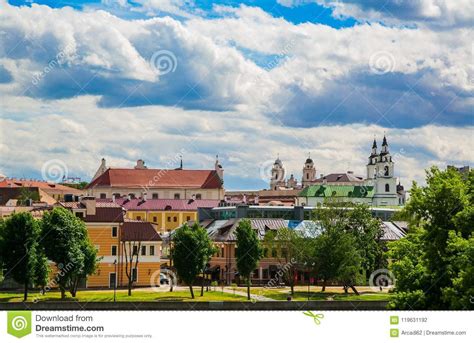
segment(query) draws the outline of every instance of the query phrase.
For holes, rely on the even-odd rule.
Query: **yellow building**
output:
[[[97,250],[97,254],[100,259],[96,272],[88,277],[84,286],[90,288],[113,288],[115,283],[119,287],[125,287],[128,281],[125,271],[125,249],[132,249],[134,256],[138,255],[138,264],[136,270],[132,272],[135,276],[135,286],[152,286],[156,280],[151,280],[151,275],[159,275],[161,250],[161,239],[154,226],[150,223],[139,221],[132,221],[125,218],[125,211],[123,207],[113,202],[98,201],[93,197],[84,197],[78,202],[68,202],[60,204],[70,210],[85,222],[90,240]]]
[[[188,222],[198,221],[198,208],[206,209],[218,206],[219,200],[197,200],[151,199],[131,199],[127,197],[115,199],[115,202],[123,207],[126,211],[126,218],[133,220],[146,221],[154,224],[159,232],[161,233],[173,230]]]

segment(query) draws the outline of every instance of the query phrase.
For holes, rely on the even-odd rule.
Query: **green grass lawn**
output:
[[[308,292],[301,287],[298,287],[292,296],[289,288],[277,289],[251,288],[251,293],[276,300],[286,300],[291,295],[293,301],[321,300],[350,301],[386,301],[390,300],[391,293],[386,293],[379,292],[375,293],[364,290],[360,290],[360,296],[353,293],[344,294],[344,292],[337,290],[336,292],[333,288],[327,291],[323,292],[317,289],[315,290],[311,289],[308,296]],[[243,288],[239,288],[239,291],[247,291]]]
[[[200,289],[194,288],[195,300],[192,299],[189,291],[182,290],[170,292],[132,291],[132,296],[128,296],[126,290],[117,290],[117,301],[135,301],[139,302],[156,301],[246,301],[246,297],[215,291],[204,292],[204,296],[200,297]],[[84,290],[77,292],[76,298],[72,298],[68,292],[65,301],[96,302],[113,302],[113,291],[94,291]],[[31,292],[28,296],[28,301],[33,302],[36,298],[39,301],[61,301],[59,292],[55,291],[45,293],[45,295],[41,295],[37,292]],[[15,292],[0,292],[0,302],[21,302],[24,294]]]

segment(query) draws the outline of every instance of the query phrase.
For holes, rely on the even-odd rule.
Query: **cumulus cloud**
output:
[[[0,122],[0,142],[9,142],[0,146],[2,161],[2,171],[8,175],[33,175],[39,177],[42,165],[52,159],[59,159],[65,162],[71,174],[87,179],[93,175],[102,157],[106,158],[109,164],[115,166],[132,166],[137,159],[143,158],[150,167],[175,167],[177,154],[183,154],[185,168],[212,168],[214,156],[218,154],[225,169],[226,179],[239,181],[229,181],[225,186],[231,189],[242,187],[242,178],[247,178],[247,184],[257,188],[267,186],[267,180],[260,179],[261,168],[280,155],[288,171],[300,179],[303,163],[309,152],[315,161],[318,173],[343,172],[349,170],[365,176],[365,166],[374,134],[380,142],[385,130],[396,165],[396,174],[407,186],[412,180],[423,181],[425,168],[434,163],[444,166],[448,163],[465,164],[474,161],[472,149],[466,149],[465,137],[472,137],[472,127],[460,128],[447,128],[431,125],[413,129],[394,129],[377,125],[354,124],[295,129],[289,129],[268,121],[265,116],[252,113],[226,112],[224,116],[217,117],[211,111],[192,111],[161,106],[147,106],[131,108],[97,108],[95,96],[83,96],[78,98],[45,102],[24,97],[8,99],[4,104],[4,114]],[[15,105],[20,102],[27,108],[34,109],[36,114],[18,119],[17,114],[24,111]],[[31,127],[42,134],[32,135]]]
[[[211,168],[216,153],[220,154],[233,189],[244,177],[251,181],[248,187],[262,187],[267,183],[259,179],[260,167],[280,154],[288,170],[299,177],[302,164],[309,151],[317,163],[318,174],[351,170],[362,175],[373,136],[387,131],[392,152],[396,153],[397,173],[406,184],[412,179],[421,181],[429,164],[470,164],[474,158],[469,148],[463,149],[463,139],[472,143],[474,74],[472,63],[471,28],[455,25],[450,29],[436,31],[428,27],[390,27],[374,23],[339,29],[314,23],[294,24],[255,7],[216,7],[214,18],[187,16],[185,21],[169,17],[125,19],[102,10],[81,11],[70,8],[52,9],[46,6],[14,7],[0,0],[0,89],[2,100],[0,135],[1,171],[10,175],[37,175],[45,161],[56,158],[64,160],[70,171],[86,178],[91,176],[104,155],[112,165],[131,165],[137,158],[143,158],[152,166],[165,166],[180,152],[185,151],[185,167]],[[189,2],[159,2],[184,10]],[[126,1],[115,4],[120,7],[130,6]]]
[[[280,0],[277,2],[284,6],[289,7],[299,6],[311,2],[315,2],[333,9],[333,16],[352,17],[359,20],[380,21],[391,24],[410,24],[427,25],[439,28],[462,26],[471,27],[474,19],[474,3],[469,0],[385,0],[383,1],[375,0]]]

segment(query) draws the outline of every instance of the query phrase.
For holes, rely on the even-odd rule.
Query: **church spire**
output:
[[[382,148],[380,154],[383,155],[389,154],[388,147],[388,145],[387,140],[385,135],[384,133],[383,143],[382,144]]]

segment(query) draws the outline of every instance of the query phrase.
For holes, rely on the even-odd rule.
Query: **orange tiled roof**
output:
[[[55,183],[45,181],[16,179],[14,178],[6,178],[0,182],[0,188],[13,188],[28,187],[32,187],[39,188],[46,191],[49,190],[58,190],[70,192],[72,194],[82,193],[81,191],[74,188]]]
[[[222,183],[216,171],[214,170],[186,170],[148,169],[108,168],[104,173],[90,183],[86,188],[91,188],[103,186],[108,187],[116,187],[139,188],[145,187],[150,188],[198,188],[211,189],[222,188]]]

